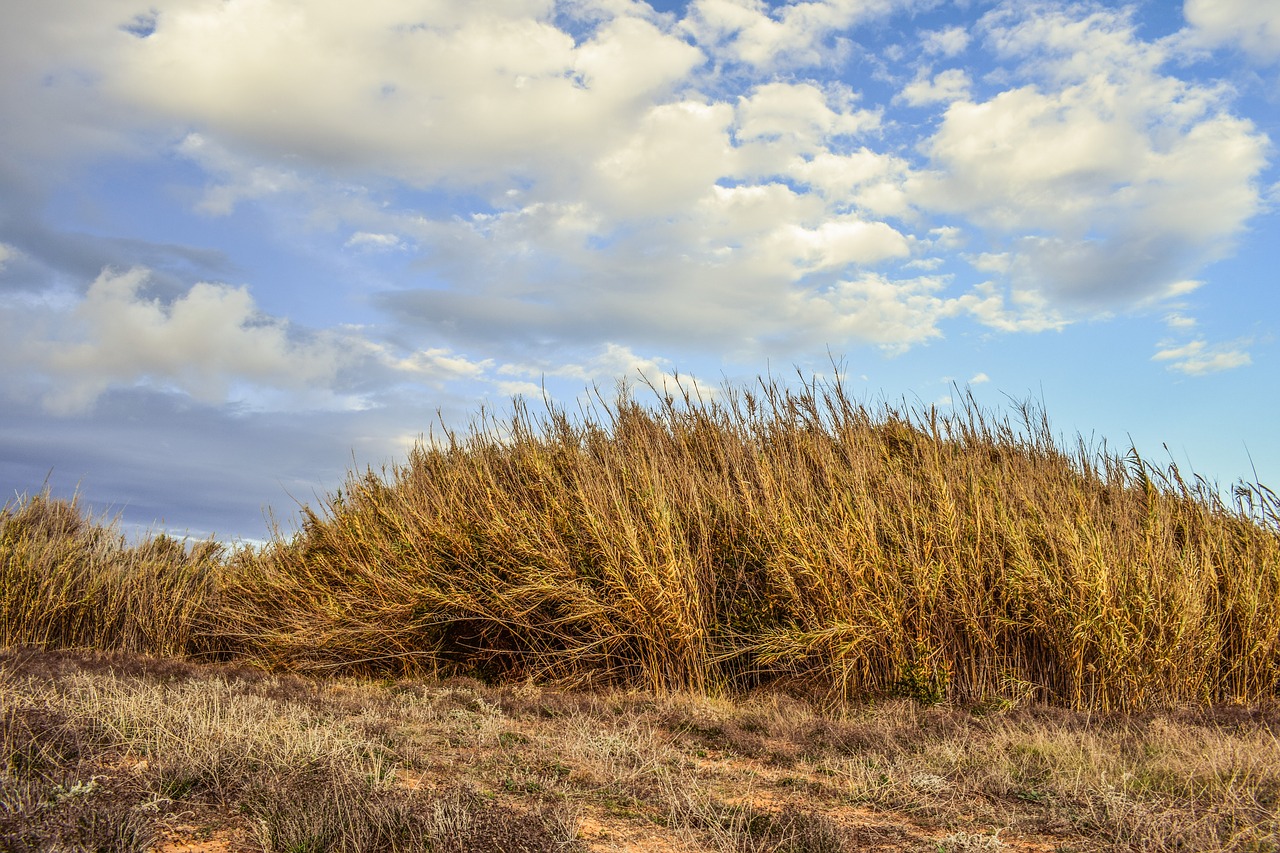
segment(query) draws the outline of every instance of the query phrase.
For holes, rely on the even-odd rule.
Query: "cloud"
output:
[[[990,377],[984,372],[979,372],[969,380],[968,384],[975,385],[985,383],[990,381]]]
[[[1053,6],[1037,5],[994,11],[984,19],[987,43],[1039,81],[1007,89],[982,102],[959,100],[948,106],[937,132],[923,144],[930,168],[914,174],[909,185],[911,201],[925,208],[967,217],[1007,250],[1009,275],[1016,289],[1040,292],[1065,306],[1087,311],[1132,303],[1161,290],[1223,254],[1260,204],[1256,180],[1265,164],[1266,138],[1249,122],[1228,114],[1221,90],[1185,82],[1158,72],[1165,57],[1160,47],[1139,41],[1126,14],[1100,10],[1076,17]]]
[[[225,149],[274,161],[273,170],[283,174],[304,164],[342,174],[381,173],[419,184],[501,181],[591,159],[625,139],[655,101],[676,86],[703,57],[699,50],[642,18],[626,15],[607,20],[580,43],[551,22],[552,6],[546,3],[435,4],[426,18],[411,6],[387,2],[254,3],[237,0],[223,4],[166,3],[151,37],[121,39],[99,60],[100,88],[114,100],[180,125],[216,129]]]
[[[964,27],[956,26],[934,31],[927,31],[922,34],[922,47],[926,53],[948,57],[954,57],[965,51],[969,45],[971,37],[968,31]]]
[[[214,180],[205,190],[204,196],[195,206],[196,211],[213,216],[228,216],[241,201],[262,199],[276,194],[297,192],[306,188],[308,184],[296,171],[256,163],[238,156],[197,132],[187,135],[177,147],[179,153],[199,164]]]
[[[1253,363],[1250,354],[1243,349],[1243,343],[1211,345],[1201,338],[1181,345],[1163,344],[1152,358],[1153,361],[1168,362],[1167,368],[1193,376],[1201,376],[1249,365]]]
[[[942,335],[937,323],[962,311],[961,302],[938,295],[946,288],[946,279],[927,276],[904,280],[895,280],[880,274],[869,273],[854,279],[840,281],[824,292],[798,294],[792,298],[790,324],[797,334],[823,334],[827,340],[857,339],[874,343],[889,353],[900,353],[911,347]]]
[[[9,260],[15,258],[17,255],[17,250],[3,243],[0,243],[0,270],[3,270]]]
[[[906,257],[909,253],[908,243],[903,235],[884,222],[868,222],[853,218],[826,221],[816,228],[810,229],[795,225],[782,226],[766,237],[759,253],[765,263],[791,271],[793,277],[816,271],[841,270],[850,265],[870,266],[892,258]]]
[[[987,281],[977,285],[969,292],[959,297],[956,302],[970,315],[988,327],[1007,332],[1030,332],[1059,331],[1071,323],[1049,300],[1045,295],[1035,290],[1003,288],[995,282]]]
[[[653,107],[626,143],[598,160],[591,194],[611,215],[627,219],[681,214],[710,191],[723,172],[731,151],[728,133],[733,111],[726,105],[685,101]]]
[[[1273,62],[1280,58],[1280,4],[1272,0],[1185,0],[1183,12],[1199,41],[1211,46],[1236,45],[1252,57],[1263,62]]]
[[[903,0],[824,0],[791,3],[772,8],[759,0],[693,0],[683,25],[696,40],[724,59],[764,69],[810,65],[820,61],[835,48],[827,42],[834,33],[851,29],[858,24],[884,16],[896,9],[917,5]]]
[[[70,313],[66,323],[45,339],[30,342],[42,354],[37,358],[54,382],[44,399],[48,410],[60,413],[84,411],[108,388],[129,386],[144,380],[176,388],[204,402],[222,402],[237,381],[305,393],[316,385],[325,386],[335,378],[343,357],[335,342],[319,339],[300,341],[291,338],[287,324],[259,314],[247,289],[200,282],[168,305],[141,295],[149,272],[140,268],[124,272],[103,271]]]
[[[358,231],[349,238],[344,245],[348,248],[354,248],[375,251],[384,251],[403,247],[400,239],[396,234],[374,233],[363,231]]]
[[[852,207],[872,217],[903,217],[910,214],[911,208],[907,194],[907,185],[913,170],[908,161],[897,155],[877,152],[864,146],[846,153],[823,151],[809,158],[796,158],[789,161],[784,171],[786,177],[814,190],[833,208]]]
[[[449,382],[488,382],[493,360],[475,360],[443,347],[418,347],[373,339],[371,331],[351,325],[312,332],[260,312],[248,288],[199,281],[168,301],[147,294],[153,288],[149,269],[135,268],[127,271],[103,270],[82,297],[71,293],[7,299],[0,323],[0,365],[6,369],[0,392],[14,400],[39,400],[46,411],[56,415],[84,414],[106,395],[121,389],[146,388],[191,399],[203,405],[229,405],[241,409],[272,411],[356,411],[374,408],[408,384],[442,391]]]
[[[266,515],[268,506],[286,534],[295,526],[293,516],[300,503],[316,504],[320,495],[341,485],[348,470],[404,461],[406,433],[423,434],[441,422],[463,426],[474,407],[474,397],[452,391],[434,391],[427,400],[402,399],[398,406],[359,410],[313,410],[302,414],[202,403],[187,396],[149,387],[123,387],[106,390],[99,398],[90,417],[51,417],[39,404],[5,400],[4,441],[0,443],[0,481],[11,497],[14,489],[35,490],[46,480],[57,496],[77,495],[108,517],[121,516],[126,529],[154,530],[157,521],[178,535],[267,538],[272,526]]]
[[[778,143],[789,153],[814,153],[825,149],[824,144],[833,136],[852,136],[879,126],[879,116],[873,112],[852,109],[852,98],[846,95],[841,110],[832,109],[828,95],[813,83],[784,83],[776,82],[757,86],[750,94],[740,98],[737,109],[736,135],[739,142],[768,141]]]
[[[936,103],[950,102],[968,99],[972,83],[967,73],[959,69],[949,69],[939,73],[930,80],[925,77],[919,77],[902,90],[901,97],[907,103],[913,106],[919,106]]]
[[[635,353],[629,346],[609,342],[598,348],[585,359],[568,363],[545,361],[538,363],[514,364],[504,365],[497,370],[498,374],[540,379],[547,377],[569,378],[589,384],[622,380],[633,382],[642,377],[654,382],[658,387],[675,378],[670,360],[659,357],[643,357]]]

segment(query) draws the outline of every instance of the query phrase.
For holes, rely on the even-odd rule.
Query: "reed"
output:
[[[1138,457],[1057,441],[1044,414],[1024,406],[1011,417],[982,412],[971,400],[955,412],[862,405],[837,382],[813,379],[791,387],[770,380],[705,396],[695,385],[595,400],[573,413],[549,404],[537,411],[519,400],[505,419],[481,415],[465,433],[446,432],[421,443],[402,466],[356,473],[316,511],[304,507],[302,530],[237,563],[227,574],[218,623],[222,641],[269,665],[296,670],[360,672],[452,672],[712,692],[783,682],[831,698],[898,693],[929,701],[1010,702],[1034,698],[1078,708],[1109,710],[1188,702],[1257,702],[1276,697],[1280,676],[1280,504],[1265,486],[1240,484],[1230,504],[1208,483]]]
[[[213,602],[224,563],[225,548],[212,540],[188,545],[164,534],[143,537],[138,543],[129,546],[114,521],[97,519],[82,509],[77,498],[68,501],[53,499],[46,490],[34,496],[22,498],[0,508],[0,646],[28,645],[46,648],[103,649],[180,656],[212,653],[208,640],[214,619]]]
[[[256,550],[150,536],[129,545],[115,527],[43,492],[0,509],[0,645],[88,648],[207,658],[236,658],[283,670],[364,674],[446,673],[716,693],[774,684],[832,700],[871,695],[906,695],[925,702],[1017,703],[1031,698],[1080,709],[1121,710],[1185,703],[1265,703],[1280,689],[1280,499],[1265,486],[1240,483],[1227,498],[1207,481],[1126,453],[1057,441],[1044,414],[1028,406],[997,416],[966,400],[955,411],[860,404],[836,381],[812,379],[789,386],[770,380],[705,394],[695,385],[596,396],[575,411],[517,400],[504,418],[481,413],[464,433],[445,431],[420,443],[405,462],[380,471],[357,471],[316,509],[303,506],[301,528]]]

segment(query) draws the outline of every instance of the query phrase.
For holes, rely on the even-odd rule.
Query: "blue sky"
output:
[[[865,399],[947,407],[958,389],[997,409],[1030,398],[1043,402],[1059,432],[1173,461],[1226,485],[1240,477],[1280,484],[1277,328],[1280,257],[1280,2],[1273,0],[1101,3],[875,0],[635,2],[631,0],[365,0],[65,0],[4,6],[0,23],[0,485],[9,497],[49,486],[121,516],[127,525],[251,539],[264,536],[268,507],[288,526],[297,506],[339,486],[347,468],[396,462],[432,424],[463,425],[482,403],[500,411],[516,393],[571,400],[593,382],[610,389],[617,377],[691,375],[708,385],[843,366],[849,386]]]

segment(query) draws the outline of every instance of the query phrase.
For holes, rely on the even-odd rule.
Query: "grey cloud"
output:
[[[56,495],[69,496],[76,491],[97,510],[120,513],[125,524],[144,529],[160,522],[169,529],[200,536],[215,532],[219,538],[264,538],[268,528],[265,512],[269,507],[287,527],[295,522],[299,502],[315,504],[317,497],[340,486],[350,465],[378,467],[404,459],[407,439],[432,428],[438,406],[455,425],[465,417],[469,408],[458,398],[437,393],[429,404],[396,406],[361,412],[259,413],[195,404],[185,397],[136,389],[109,393],[100,399],[91,417],[53,418],[32,407],[6,400],[0,422],[0,496],[37,492],[46,479]]]
[[[105,267],[122,269],[142,265],[152,270],[148,293],[172,297],[186,290],[194,281],[211,277],[225,277],[236,270],[224,252],[203,247],[126,238],[115,238],[58,228],[49,224],[44,213],[48,203],[49,191],[36,185],[12,165],[0,160],[0,242],[17,249],[17,256],[0,271],[0,291],[40,291],[56,284],[71,285],[83,291]]]
[[[1205,259],[1203,250],[1197,251],[1184,240],[1172,235],[1133,233],[1124,233],[1091,240],[1076,240],[1042,237],[1022,237],[1016,241],[1010,275],[1016,287],[1030,290],[1041,289],[1064,307],[1088,310],[1103,310],[1127,306],[1165,290],[1171,282],[1203,263]]]

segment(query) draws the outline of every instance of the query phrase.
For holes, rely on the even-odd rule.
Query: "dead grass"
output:
[[[527,684],[492,687],[469,681],[310,679],[144,658],[10,650],[0,655],[0,851],[65,849],[172,850],[214,839],[226,851],[495,850],[891,851],[1009,850],[1280,851],[1280,709],[1225,708],[1100,715],[1034,705],[988,713],[896,700],[833,709],[773,692],[722,700],[684,693],[658,695],[624,691],[564,692]]]
[[[816,381],[795,391],[771,382],[705,399],[688,390],[643,406],[625,396],[572,416],[553,408],[538,415],[518,404],[509,420],[481,420],[464,436],[449,434],[416,448],[405,466],[354,476],[291,540],[280,540],[229,576],[222,619],[234,643],[274,667],[322,672],[471,673],[479,676],[706,692],[789,685],[836,702],[853,697],[904,695],[928,702],[1014,704],[1030,699],[1104,711],[1176,704],[1268,701],[1280,685],[1280,536],[1275,495],[1261,486],[1238,486],[1238,505],[1229,508],[1208,484],[1127,454],[1059,447],[1043,417],[1026,409],[1015,423],[977,412],[871,410],[850,400],[839,385]]]
[[[1030,700],[1099,711],[1273,701],[1280,686],[1280,500],[1262,485],[1238,484],[1230,506],[1210,484],[1128,454],[1058,443],[1042,414],[1023,408],[1014,421],[963,407],[958,413],[867,407],[850,399],[838,382],[814,380],[788,388],[770,380],[705,397],[688,387],[641,404],[626,394],[571,415],[553,407],[537,414],[519,401],[504,420],[481,415],[468,433],[432,437],[382,476],[359,471],[317,511],[305,507],[303,529],[256,552],[154,536],[133,547],[70,504],[39,495],[0,510],[0,643],[246,660],[278,670],[368,675],[435,674],[717,694],[771,686],[830,702],[890,696],[1006,707]]]
[[[382,476],[358,472],[316,512],[305,507],[303,529],[258,551],[152,536],[130,546],[114,527],[44,493],[0,508],[0,852],[69,850],[338,851],[460,850],[915,851],[986,850],[1280,851],[1280,499],[1263,485],[1238,484],[1229,503],[1209,483],[1137,457],[1056,442],[1043,416],[1024,408],[1015,422],[977,412],[873,410],[850,400],[838,384],[815,381],[792,390],[770,382],[705,398],[689,388],[642,405],[627,396],[570,414],[516,405],[511,416],[427,441]]]
[[[54,500],[46,492],[0,508],[0,646],[23,644],[54,648],[87,648],[179,656],[214,654],[209,629],[227,549],[212,540],[188,545],[163,534],[148,537],[130,547],[112,524],[83,513],[77,501]]]

